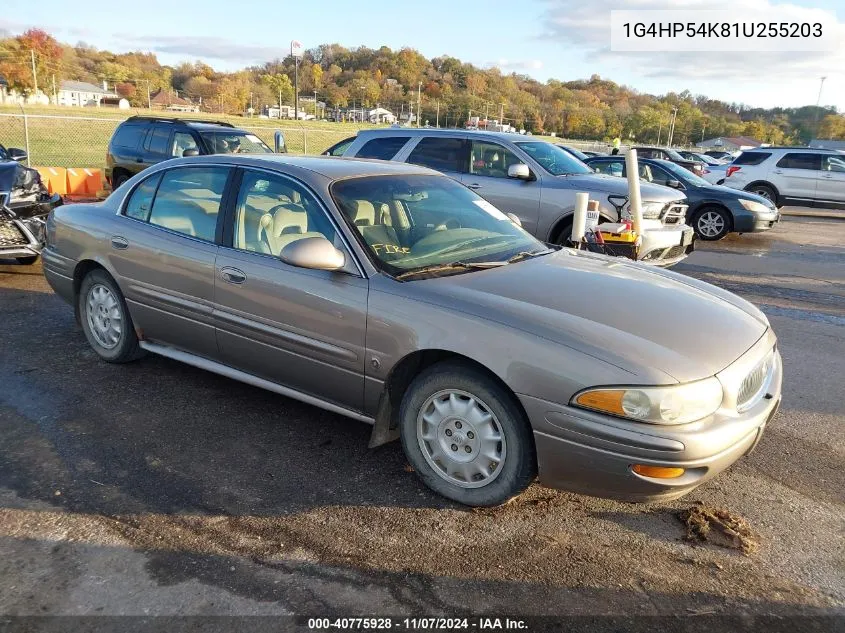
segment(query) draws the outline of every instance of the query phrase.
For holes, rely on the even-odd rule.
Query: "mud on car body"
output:
[[[53,208],[62,204],[62,198],[57,194],[50,194],[42,181],[37,171],[21,164],[27,158],[27,154],[19,149],[13,148],[7,149],[0,144],[0,259],[17,259],[20,263],[29,264],[36,260],[42,249],[45,237],[44,230],[46,217]]]

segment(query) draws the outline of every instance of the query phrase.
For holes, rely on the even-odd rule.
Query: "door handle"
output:
[[[832,179],[834,177],[830,174],[825,174],[821,177],[828,179]]]
[[[773,173],[777,174],[781,174],[784,173],[780,170],[776,170],[778,169],[774,170],[773,169]]]
[[[246,274],[242,271],[236,268],[230,267],[223,267],[221,270],[221,275],[222,279],[230,283],[237,284],[243,284],[247,278]]]
[[[482,188],[482,186],[478,183],[474,183],[466,185],[469,188],[475,190]]]
[[[112,236],[111,240],[111,244],[113,248],[120,250],[124,250],[128,248],[129,244],[128,240],[121,236]]]

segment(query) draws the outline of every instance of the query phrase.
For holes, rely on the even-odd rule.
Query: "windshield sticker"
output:
[[[474,200],[473,203],[485,211],[496,219],[501,220],[509,220],[509,218],[502,212],[494,206],[485,200]]]

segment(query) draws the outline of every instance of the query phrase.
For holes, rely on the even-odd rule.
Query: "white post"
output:
[[[571,236],[572,243],[577,244],[581,242],[585,234],[585,229],[587,210],[589,199],[589,193],[580,192],[576,194],[575,209],[573,215],[573,220]]]
[[[635,149],[629,149],[626,153],[626,166],[629,194],[630,213],[632,218],[634,231],[640,236],[642,233],[642,208],[638,166],[637,153]]]

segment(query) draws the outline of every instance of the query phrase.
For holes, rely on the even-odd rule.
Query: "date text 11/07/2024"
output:
[[[349,617],[351,618],[309,618],[307,622],[308,629],[316,631],[343,630],[386,630],[390,629],[407,630],[475,630],[484,631],[507,630],[517,630],[528,631],[528,625],[524,620],[511,618],[486,617],[466,618],[427,617],[413,618],[371,617],[365,618]]]

